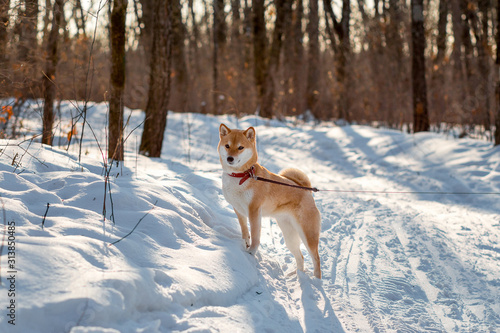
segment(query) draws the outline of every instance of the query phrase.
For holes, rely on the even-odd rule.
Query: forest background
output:
[[[43,105],[38,109],[44,123],[42,142],[52,145],[60,100],[74,100],[76,113],[71,127],[65,128],[69,141],[85,130],[86,112],[90,101],[109,103],[109,156],[119,160],[123,159],[124,106],[146,112],[140,152],[149,156],[159,156],[167,119],[167,111],[241,115],[255,113],[267,118],[310,115],[319,120],[333,120],[390,127],[414,132],[431,130],[444,131],[458,126],[461,136],[478,136],[500,143],[500,109],[498,105],[498,36],[498,0],[323,0],[112,0],[19,0],[0,0],[0,76],[2,107],[0,111],[0,134],[4,137],[16,137],[21,132],[25,101],[39,99]]]

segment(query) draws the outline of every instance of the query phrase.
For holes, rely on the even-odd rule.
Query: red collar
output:
[[[255,170],[253,165],[251,168],[246,171],[242,173],[234,173],[228,174],[229,176],[237,178],[242,178],[239,183],[239,185],[242,185],[247,179],[251,178],[255,178],[255,174],[254,172]]]

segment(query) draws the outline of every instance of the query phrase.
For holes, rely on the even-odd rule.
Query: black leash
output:
[[[239,185],[242,185],[246,180],[251,179],[294,188],[316,192],[325,192],[348,193],[382,194],[411,194],[434,195],[500,195],[500,192],[455,192],[433,191],[386,191],[364,190],[345,190],[323,189],[321,190],[315,187],[309,187],[297,185],[286,183],[279,181],[273,180],[255,175],[255,170],[253,165],[249,170],[241,173],[232,173],[228,175],[232,177],[241,178]]]
[[[500,192],[444,192],[440,191],[436,192],[428,191],[384,191],[362,190],[344,190],[322,189],[318,189],[315,187],[307,187],[298,185],[294,185],[273,180],[257,176],[258,177],[253,177],[253,179],[266,182],[300,189],[307,190],[314,192],[325,192],[348,193],[354,193],[377,194],[412,194],[435,195],[500,195]]]
[[[271,183],[291,187],[307,190],[315,192],[319,192],[320,190],[316,188],[302,186],[298,185],[294,185],[277,181],[257,176],[253,178],[256,180],[257,180]]]

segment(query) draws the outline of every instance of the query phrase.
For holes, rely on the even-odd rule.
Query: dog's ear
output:
[[[244,134],[249,141],[254,141],[256,136],[256,133],[254,128],[253,127],[249,127],[248,129],[244,131]]]
[[[230,133],[231,131],[227,126],[221,123],[220,128],[219,126],[219,131],[220,137],[223,137]]]

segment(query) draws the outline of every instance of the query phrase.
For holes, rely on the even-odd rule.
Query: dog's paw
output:
[[[247,252],[252,255],[255,255],[257,253],[258,249],[258,245],[256,246],[251,246],[247,248]]]
[[[244,242],[245,248],[248,252],[248,248],[249,249],[251,245],[250,244],[250,237],[246,238],[244,238],[243,240]]]

